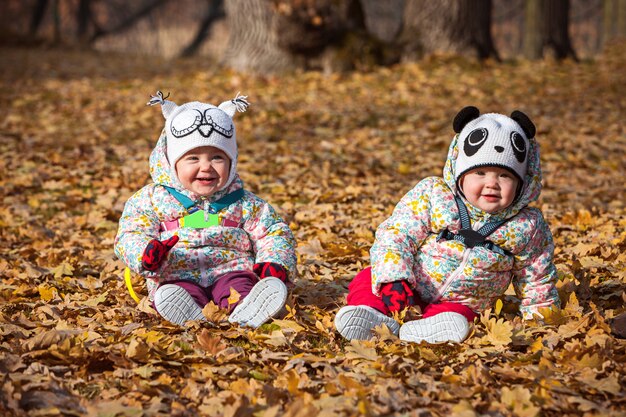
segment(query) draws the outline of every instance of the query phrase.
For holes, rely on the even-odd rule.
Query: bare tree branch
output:
[[[168,0],[155,0],[133,14],[122,21],[112,28],[104,29],[96,25],[96,30],[89,40],[91,44],[101,37],[116,33],[121,32],[133,26],[138,21],[150,14],[155,9],[170,1]]]

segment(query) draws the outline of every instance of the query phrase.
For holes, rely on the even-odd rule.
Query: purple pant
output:
[[[184,281],[168,282],[163,284],[172,284],[180,286],[188,292],[199,306],[203,308],[207,304],[212,301],[221,308],[229,308],[228,299],[230,295],[230,287],[235,290],[241,295],[240,302],[248,295],[252,288],[259,280],[256,274],[250,271],[235,271],[223,275],[217,278],[213,285],[207,288],[204,288],[190,281]]]

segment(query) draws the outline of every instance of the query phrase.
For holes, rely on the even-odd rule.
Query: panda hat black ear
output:
[[[475,119],[479,117],[480,113],[479,109],[473,106],[467,106],[460,110],[453,120],[453,128],[456,133],[460,133],[466,124]]]
[[[519,110],[516,110],[511,113],[511,119],[515,120],[520,126],[522,128],[528,139],[534,138],[536,131],[536,127],[527,115]]]

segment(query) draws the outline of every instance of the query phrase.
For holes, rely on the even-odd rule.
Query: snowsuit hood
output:
[[[466,200],[458,188],[457,173],[457,161],[459,157],[459,140],[460,134],[456,134],[453,138],[449,148],[446,161],[443,170],[443,177],[445,182],[454,194],[461,196],[466,203],[471,216],[476,219],[486,221],[507,219],[513,217],[532,202],[537,200],[540,194],[542,187],[542,176],[541,171],[539,146],[535,138],[529,139],[529,146],[527,156],[527,167],[522,186],[516,199],[510,206],[499,212],[491,214],[487,213],[472,205]]]

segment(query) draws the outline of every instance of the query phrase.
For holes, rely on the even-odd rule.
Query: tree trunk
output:
[[[52,0],[53,27],[53,42],[58,45],[61,41],[61,22],[59,6],[59,0]]]
[[[577,61],[576,55],[571,43],[569,33],[569,14],[570,4],[569,0],[549,0],[544,2],[544,23],[543,32],[545,37],[544,42],[544,46],[553,49],[556,59],[563,59],[570,57]]]
[[[49,1],[50,0],[37,0],[31,16],[30,29],[30,34],[34,36],[37,32],[44,18],[45,14]]]
[[[475,51],[480,59],[485,59],[492,57],[499,61],[499,56],[495,48],[491,34],[491,26],[492,4],[491,0],[459,0],[459,9],[456,24],[453,25],[452,37],[458,42],[460,47],[464,49],[471,49]]]
[[[88,34],[89,24],[92,19],[91,12],[91,0],[80,0],[76,15],[77,25],[77,36],[79,43],[84,44],[88,42]]]
[[[621,38],[626,38],[626,0],[616,0],[618,4],[617,16],[617,20],[616,35]]]
[[[524,56],[528,59],[533,60],[537,60],[542,57],[543,43],[543,37],[541,31],[543,25],[542,6],[543,0],[526,0],[524,14],[524,27],[523,50]]]
[[[607,42],[613,38],[615,34],[615,27],[614,23],[616,0],[603,0],[603,19],[602,42],[603,44]]]
[[[184,57],[194,55],[205,41],[209,34],[212,26],[215,21],[225,17],[224,8],[224,0],[207,0],[209,4],[207,13],[203,19],[197,32],[196,35],[190,44],[182,51],[181,56]]]
[[[279,72],[294,68],[295,64],[293,56],[278,47],[278,41],[275,28],[277,16],[270,2],[265,0],[227,0],[225,4],[226,17],[228,22],[230,36],[223,60],[224,64],[234,69],[242,71],[252,71],[267,74]]]
[[[414,61],[425,55],[440,51],[451,51],[456,52],[457,43],[452,41],[451,35],[452,31],[452,24],[458,15],[459,3],[455,0],[426,1],[416,0],[407,0],[405,5],[403,27],[398,39],[402,49],[402,61]]]

